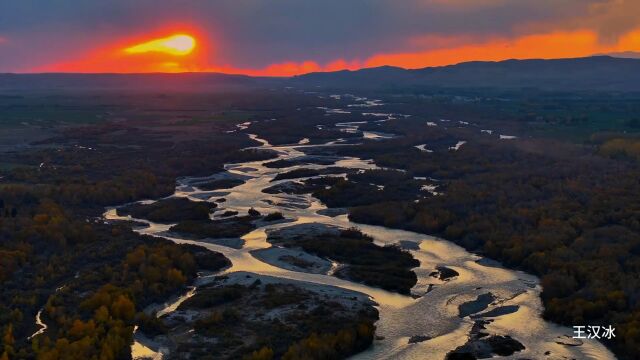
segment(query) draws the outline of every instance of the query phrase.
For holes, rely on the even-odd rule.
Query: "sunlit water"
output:
[[[228,164],[225,168],[228,173],[248,177],[244,184],[232,189],[213,192],[201,191],[190,184],[197,180],[193,178],[180,179],[174,196],[187,197],[195,201],[214,200],[223,196],[227,201],[221,204],[224,209],[246,213],[251,207],[264,214],[278,211],[294,221],[262,226],[243,237],[245,244],[240,250],[201,241],[189,240],[165,233],[171,225],[149,223],[150,227],[139,230],[140,233],[163,237],[178,243],[196,244],[223,254],[231,260],[232,266],[223,272],[247,271],[270,276],[338,287],[367,294],[378,304],[380,319],[376,324],[378,338],[370,349],[355,356],[354,359],[443,359],[447,353],[466,342],[474,320],[458,317],[458,305],[475,299],[478,295],[490,292],[498,298],[487,310],[503,305],[516,305],[520,308],[514,313],[493,318],[494,322],[487,326],[487,332],[511,336],[521,342],[527,349],[505,358],[562,359],[615,359],[613,355],[597,341],[585,340],[583,345],[574,348],[554,342],[561,336],[573,336],[572,330],[543,320],[541,314],[543,309],[540,298],[541,287],[537,278],[526,273],[478,263],[479,257],[448,241],[423,234],[351,222],[345,215],[334,217],[320,215],[317,211],[327,209],[321,202],[309,195],[265,194],[262,189],[290,180],[272,181],[277,174],[302,167],[319,169],[329,166],[338,166],[356,169],[371,169],[377,166],[370,161],[354,158],[344,158],[331,165],[308,165],[277,169],[264,167],[262,161]],[[252,255],[251,251],[272,247],[266,240],[268,231],[303,223],[318,223],[343,227],[357,227],[374,238],[377,244],[394,244],[404,240],[419,243],[419,249],[410,251],[421,264],[415,271],[419,282],[412,290],[413,296],[406,296],[322,274],[314,274],[291,271],[265,263]],[[259,148],[275,150],[279,153],[278,159],[293,159],[306,155],[300,150],[311,145],[272,146],[265,140],[249,135],[262,144]],[[151,350],[153,343],[145,339],[145,346],[138,340],[132,349],[134,358],[162,358],[161,352]],[[457,271],[460,275],[445,283],[429,275],[437,266],[445,266]],[[165,314],[174,310],[185,299],[194,293],[191,289],[186,295],[165,305],[158,313]],[[415,335],[426,335],[432,339],[419,343],[408,344],[409,338]],[[104,215],[109,219],[120,219],[113,208]],[[307,208],[293,208],[288,204],[306,202]],[[357,124],[349,123],[342,126],[357,130]]]
[[[39,329],[27,338],[29,340],[39,335],[44,333],[47,330],[48,326],[43,322],[41,317],[43,312],[44,308],[41,308],[37,313],[35,318],[35,322]]]

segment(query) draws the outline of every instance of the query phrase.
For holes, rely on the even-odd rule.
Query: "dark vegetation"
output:
[[[233,216],[238,215],[239,212],[231,210],[228,210],[224,212],[221,214],[216,216],[223,217],[229,217]]]
[[[262,192],[273,194],[283,193],[292,194],[300,194],[311,193],[318,190],[323,189],[328,186],[332,186],[341,181],[341,178],[335,177],[321,177],[304,180],[304,182],[292,181],[285,182],[263,189]]]
[[[22,202],[16,217],[0,218],[1,253],[0,280],[2,284],[2,302],[0,306],[0,315],[4,335],[3,356],[11,358],[40,358],[44,359],[101,357],[107,359],[128,358],[133,325],[139,324],[139,312],[150,303],[162,301],[168,296],[182,291],[195,278],[197,269],[216,271],[230,264],[222,255],[196,247],[183,246],[134,234],[129,227],[120,225],[111,226],[76,218],[73,213],[50,200],[36,198],[32,207]],[[35,313],[43,307],[42,319],[49,326],[45,334],[34,338],[29,347],[24,345],[26,337],[36,330],[34,323]],[[3,199],[11,199],[6,188],[2,192]]]
[[[442,266],[437,266],[435,271],[429,274],[431,276],[439,278],[440,280],[447,281],[459,275],[460,274],[456,271],[452,269]]]
[[[168,198],[149,204],[134,203],[117,209],[119,215],[129,215],[135,218],[147,219],[153,222],[164,223],[171,223],[183,220],[207,220],[212,210],[216,208],[216,204],[208,202],[195,202],[185,198]]]
[[[350,217],[356,221],[408,229],[442,236],[469,249],[542,277],[545,317],[566,325],[615,325],[617,338],[605,342],[621,359],[636,359],[640,341],[640,170],[638,159],[639,95],[631,92],[579,91],[545,91],[517,86],[479,89],[409,86],[366,95],[382,98],[386,105],[375,111],[411,114],[406,120],[363,125],[362,129],[398,134],[397,138],[331,149],[339,154],[371,158],[379,165],[407,171],[372,171],[349,175],[349,180],[324,178],[270,191],[313,192],[331,207],[351,206]],[[313,143],[360,136],[331,129],[336,122],[363,120],[359,113],[326,115],[318,106],[345,107],[347,100],[337,101],[291,92],[262,91],[249,93],[165,94],[60,93],[53,96],[14,94],[0,99],[1,110],[10,121],[0,124],[6,135],[18,128],[56,135],[22,150],[3,153],[0,165],[0,357],[58,359],[70,354],[107,359],[125,358],[135,323],[149,332],[163,332],[163,326],[138,311],[147,304],[179,292],[192,281],[197,268],[219,269],[227,264],[222,257],[134,234],[126,224],[107,225],[95,220],[109,206],[172,195],[176,176],[203,176],[222,171],[224,162],[273,159],[273,154],[259,150],[239,151],[258,144],[237,133],[236,122],[259,121],[250,129],[274,144],[295,143],[306,136]],[[295,239],[289,244],[346,264],[339,276],[406,293],[415,282],[412,257],[395,248],[375,246],[368,238],[356,233],[327,236],[310,241]],[[343,348],[338,338],[359,338],[357,325],[341,335],[338,328],[299,337],[295,354],[323,354],[332,359],[336,348],[357,351],[368,342],[356,341]],[[223,226],[211,220],[189,220],[187,230],[217,237]],[[239,314],[224,311],[201,324],[203,333],[215,326],[234,326]],[[256,358],[269,358],[292,347],[287,345],[263,344],[247,350]],[[26,338],[36,330],[34,315],[46,304],[42,319],[50,328],[32,341]],[[437,183],[440,196],[434,196],[419,188],[426,183]],[[279,323],[268,329],[271,334],[285,333],[286,323]],[[521,136],[519,141],[499,141],[500,133]],[[469,141],[456,152],[447,149],[459,140]],[[370,339],[374,328],[366,326],[361,339]],[[433,153],[422,152],[413,146],[426,143]],[[482,134],[480,129],[494,129],[494,135]],[[296,164],[275,162],[270,166],[281,167]],[[438,181],[414,180],[414,176],[432,178]],[[438,122],[438,127],[426,126],[426,121]],[[622,81],[637,84],[631,76]],[[240,346],[236,340],[223,346]]]
[[[331,179],[313,189],[314,194],[331,207],[352,207],[350,217],[355,221],[401,228],[442,236],[472,250],[543,277],[545,317],[568,326],[577,324],[612,325],[616,327],[617,337],[605,342],[619,357],[633,359],[640,344],[640,275],[637,264],[640,260],[640,197],[637,125],[640,101],[637,93],[610,93],[598,91],[544,91],[533,89],[405,89],[386,89],[374,96],[387,104],[375,111],[411,114],[406,120],[361,125],[362,129],[398,134],[398,138],[381,141],[369,141],[360,146],[333,148],[339,154],[373,159],[378,165],[406,170],[405,176],[398,176],[391,182],[367,180],[372,172],[365,172],[359,180],[349,175],[349,180]],[[307,193],[311,186],[286,183],[267,192]],[[439,197],[416,189],[426,183],[438,185]],[[498,134],[519,135],[518,141],[499,140]],[[447,150],[459,140],[468,141],[457,151]],[[413,147],[424,143],[433,153],[423,152]],[[415,182],[414,176],[436,179]],[[493,135],[481,133],[480,129],[493,129]],[[436,122],[438,127],[426,126],[426,121]],[[362,118],[343,115],[355,122]]]
[[[621,137],[611,136],[613,137],[603,139],[599,146],[599,154],[615,159],[640,161],[640,137]]]
[[[270,168],[285,168],[293,166],[299,164],[297,163],[289,160],[279,159],[280,160],[276,160],[263,163],[264,166]]]
[[[301,166],[313,164],[326,165],[330,165],[334,164],[337,159],[335,156],[311,156],[307,157],[303,156],[304,157],[300,157],[292,159],[281,159],[263,163],[264,166],[270,168],[284,168],[291,167],[296,165]],[[315,148],[307,148],[308,151]]]
[[[217,179],[219,180],[214,180],[200,183],[196,183],[195,186],[202,190],[209,191],[224,189],[228,189],[236,187],[240,185],[244,184],[244,180],[238,179]]]
[[[239,151],[255,143],[243,135],[225,134],[239,119],[224,113],[196,121],[186,120],[199,116],[200,112],[191,112],[182,120],[180,111],[198,104],[199,96],[182,97],[178,95],[166,97],[139,94],[120,98],[111,94],[81,95],[67,94],[49,98],[28,95],[2,99],[4,105],[19,102],[25,106],[12,108],[31,118],[30,111],[40,107],[40,123],[30,129],[39,132],[54,128],[57,136],[22,150],[2,153],[0,170],[0,347],[0,356],[4,359],[55,359],[76,358],[125,359],[130,356],[129,350],[134,324],[153,329],[154,321],[140,312],[146,306],[183,292],[194,279],[198,269],[216,271],[230,264],[222,255],[196,247],[180,245],[134,233],[127,222],[104,223],[100,219],[104,208],[145,199],[158,199],[174,193],[175,177],[189,175],[208,175],[221,170],[224,163],[233,161],[266,160],[274,155],[259,151]],[[174,221],[173,216],[200,218],[208,214],[212,206],[170,201],[151,206],[131,207],[137,215],[160,221]],[[94,125],[67,127],[73,115],[74,104],[81,104],[101,119]],[[42,320],[48,327],[44,334],[27,339],[37,328],[34,318],[42,307]],[[224,104],[243,102],[244,96],[227,95]],[[217,95],[202,102],[208,106],[218,106],[221,98]],[[43,104],[57,101],[66,104],[49,112]],[[111,103],[111,107],[100,107],[99,103]],[[14,131],[3,124],[2,131]],[[163,110],[171,102],[172,111]],[[78,124],[91,122],[78,120]]]
[[[476,176],[450,182],[443,195],[429,198],[418,203],[384,203],[353,209],[350,217],[356,221],[410,229],[443,236],[468,248],[504,262],[509,266],[521,267],[542,277],[545,317],[568,325],[583,323],[616,324],[619,333],[616,345],[630,350],[638,345],[638,317],[640,313],[637,294],[639,288],[637,263],[640,259],[640,233],[639,171],[625,165],[621,168],[602,168],[577,162],[531,167],[532,161],[519,160],[520,166],[511,163],[510,170],[493,173],[482,173]]]
[[[320,109],[312,109],[308,108],[303,110],[290,113],[278,114],[281,116],[274,121],[266,121],[255,124],[252,124],[251,131],[261,134],[261,137],[268,139],[270,143],[274,145],[293,144],[298,143],[302,138],[306,138],[310,139],[310,143],[322,143],[334,140],[338,138],[354,138],[360,136],[357,134],[352,134],[343,132],[335,128],[318,129],[316,125],[328,124],[333,125],[339,117],[331,118],[324,116],[324,111]],[[269,165],[276,167],[281,167],[285,164],[275,162]],[[306,121],[299,120],[306,117]]]
[[[518,341],[507,335],[492,335],[482,330],[486,330],[486,325],[494,320],[476,320],[471,330],[471,335],[466,344],[459,347],[447,354],[446,360],[470,360],[490,358],[496,355],[501,356],[510,356],[520,351],[525,350],[525,347]]]
[[[214,353],[218,359],[342,359],[365,349],[372,343],[375,329],[374,324],[378,317],[377,312],[370,304],[363,304],[354,299],[346,299],[341,302],[332,300],[312,291],[306,290],[293,284],[264,284],[256,278],[250,285],[227,284],[222,281],[199,289],[195,295],[180,305],[176,312],[160,320],[166,329],[171,329],[169,339],[176,351],[171,354],[177,358],[202,358]],[[193,320],[181,315],[183,311],[197,310],[198,314]],[[181,332],[194,327],[195,332],[182,336]]]
[[[640,165],[633,155],[636,138],[622,134],[592,134],[584,144],[574,144],[575,138],[567,135],[561,140],[542,138],[507,141],[479,132],[486,125],[450,127],[447,132],[468,142],[457,151],[444,150],[426,153],[412,147],[441,137],[443,124],[437,127],[418,126],[420,118],[381,125],[382,131],[404,134],[402,138],[367,143],[358,147],[342,147],[335,150],[345,155],[372,157],[378,165],[406,170],[406,177],[395,177],[394,185],[376,193],[371,186],[365,194],[366,183],[385,183],[367,179],[365,184],[350,175],[348,180],[314,192],[327,205],[339,207],[351,206],[350,219],[359,222],[401,228],[441,236],[512,267],[523,269],[542,277],[545,317],[568,326],[580,324],[614,325],[618,332],[616,338],[606,342],[621,358],[634,358],[635,349],[640,346],[640,274],[638,266],[640,260]],[[425,191],[419,197],[401,189],[415,189],[414,176],[433,178],[441,195],[433,196]],[[366,171],[361,177],[371,177]]]
[[[321,200],[330,207],[339,207],[365,205],[387,201],[413,200],[419,195],[422,182],[415,180],[410,176],[403,172],[390,170],[368,170],[368,171],[348,175],[348,179],[337,179],[335,183],[328,187],[323,187],[314,191],[313,195]]]
[[[265,221],[269,222],[282,220],[285,218],[283,214],[280,212],[273,212],[268,214],[262,219]]]
[[[178,233],[198,239],[211,238],[229,238],[240,237],[254,230],[257,227],[253,223],[257,218],[253,216],[235,216],[227,218],[212,220],[189,220],[181,221],[177,224],[171,227],[170,231]]]
[[[344,168],[338,167],[329,167],[327,168],[321,169],[301,168],[278,174],[273,180],[274,181],[288,179],[292,179],[308,177],[313,177],[323,175],[339,174],[348,173],[352,172],[352,170]]]
[[[330,232],[322,234],[313,234],[301,236],[294,238],[284,238],[269,236],[268,241],[275,244],[295,248],[300,248],[312,254],[338,262],[345,265],[336,272],[336,276],[378,287],[391,291],[408,294],[417,281],[417,275],[410,269],[419,266],[419,262],[408,253],[395,246],[386,246],[382,247],[374,244],[372,238],[364,234],[357,229],[345,229],[338,233]]]
[[[519,91],[506,91],[487,96],[475,91],[468,91],[464,101],[456,101],[450,94],[417,101],[435,106],[448,115],[457,119],[456,112],[464,112],[464,119],[473,121],[477,119],[480,124],[499,124],[504,134],[514,130],[524,134],[578,143],[590,143],[597,139],[613,137],[627,137],[631,134],[638,134],[640,127],[637,126],[640,109],[640,93],[572,92],[552,92],[528,91],[523,89]]]

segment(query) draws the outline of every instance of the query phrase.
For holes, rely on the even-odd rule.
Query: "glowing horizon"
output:
[[[93,73],[106,72],[129,73],[164,72],[170,73],[189,72],[214,72],[255,76],[291,76],[320,71],[355,70],[386,65],[412,69],[450,65],[470,61],[499,61],[511,59],[528,59],[533,58],[548,59],[582,57],[617,52],[640,50],[640,29],[632,31],[619,38],[617,42],[609,44],[601,44],[596,33],[585,29],[571,32],[554,32],[528,35],[515,38],[496,38],[487,41],[467,44],[453,37],[430,40],[445,44],[452,43],[457,45],[450,47],[445,46],[425,51],[374,54],[367,58],[348,60],[340,58],[322,64],[314,60],[296,61],[286,61],[270,64],[261,68],[245,68],[228,65],[216,65],[215,60],[195,53],[197,46],[211,42],[185,32],[175,32],[169,35],[140,37],[135,41],[122,40],[118,43],[127,45],[109,45],[88,54],[84,57],[70,62],[51,65],[37,69],[36,72],[66,72]],[[148,39],[141,42],[141,38]]]
[[[197,2],[187,4],[115,1],[105,5],[90,0],[81,3],[87,12],[81,17],[73,17],[75,0],[69,0],[69,8],[63,10],[47,4],[37,9],[8,2],[0,4],[0,13],[8,14],[0,31],[0,72],[108,72],[113,73],[174,72],[215,72],[265,76],[290,76],[317,71],[354,70],[385,65],[411,69],[456,64],[461,62],[535,58],[548,59],[581,57],[599,54],[630,52],[640,52],[640,26],[635,15],[640,11],[640,2],[628,0],[568,0],[564,2],[524,0],[409,0],[402,2],[384,0],[359,5],[337,0],[328,0],[321,3],[284,0],[274,3],[260,1],[243,3]],[[37,17],[56,10],[58,18]]]

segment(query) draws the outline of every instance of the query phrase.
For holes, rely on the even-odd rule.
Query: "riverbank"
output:
[[[255,274],[335,286],[367,293],[378,305],[380,320],[376,323],[378,339],[371,348],[355,357],[361,359],[374,359],[391,356],[409,359],[421,359],[425,353],[433,354],[433,358],[442,358],[455,349],[463,346],[473,327],[475,312],[459,317],[458,306],[490,291],[496,298],[482,310],[491,311],[504,305],[517,306],[518,310],[511,313],[494,312],[487,315],[494,321],[486,325],[487,331],[498,336],[510,336],[525,347],[517,356],[544,357],[547,352],[558,358],[563,356],[585,358],[598,354],[598,359],[613,359],[612,355],[599,343],[587,343],[580,347],[569,347],[556,343],[556,339],[570,335],[571,330],[544,321],[541,317],[540,287],[538,279],[524,273],[481,264],[480,258],[449,242],[421,234],[375,226],[353,223],[344,215],[332,217],[321,215],[326,207],[308,194],[267,194],[261,190],[280,182],[272,181],[279,172],[290,171],[298,167],[274,169],[255,161],[224,166],[229,172],[249,176],[245,183],[228,190],[222,203],[225,209],[242,213],[253,207],[262,213],[281,211],[286,218],[295,219],[290,223],[269,225],[257,229],[242,237],[246,241],[242,249],[233,249],[213,244],[201,244],[224,254],[234,263],[225,273],[232,274],[238,271],[249,271]],[[266,240],[268,230],[286,228],[294,225],[314,222],[344,228],[357,227],[373,237],[375,243],[383,246],[409,241],[416,244],[410,252],[421,264],[415,271],[418,279],[411,291],[412,297],[404,297],[321,274],[292,271],[268,264],[253,256],[252,252],[272,247]],[[264,139],[262,148],[278,151],[279,159],[286,160],[305,155],[294,146],[270,146]],[[339,166],[347,165],[353,169],[370,169],[376,167],[369,162],[354,158],[342,158]],[[456,271],[459,275],[446,281],[435,278],[430,274],[443,266]],[[175,196],[198,198],[199,190],[184,185],[178,185]],[[155,224],[146,229],[141,229],[141,233],[156,234],[163,232],[163,226]],[[286,206],[277,206],[290,201],[305,202],[309,206],[294,209]],[[182,243],[198,243],[197,241],[171,237],[170,240]],[[409,343],[410,338],[423,335],[429,340]],[[524,323],[528,324],[526,328],[519,326]]]

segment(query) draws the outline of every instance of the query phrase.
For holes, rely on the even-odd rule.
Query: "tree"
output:
[[[269,360],[273,359],[274,353],[274,352],[271,348],[264,346],[266,347],[263,347],[259,350],[255,351],[250,355],[244,357],[243,360]]]
[[[174,287],[177,287],[182,285],[186,282],[186,278],[183,274],[179,269],[172,268],[168,270],[167,275],[167,280],[170,285]]]
[[[13,333],[13,324],[9,324],[5,329],[5,331],[2,340],[3,341],[4,353],[13,353],[13,347],[15,343],[15,339]]]
[[[111,306],[111,312],[116,318],[121,319],[126,321],[130,321],[134,318],[135,312],[135,306],[133,302],[127,297],[123,295],[119,295]]]

